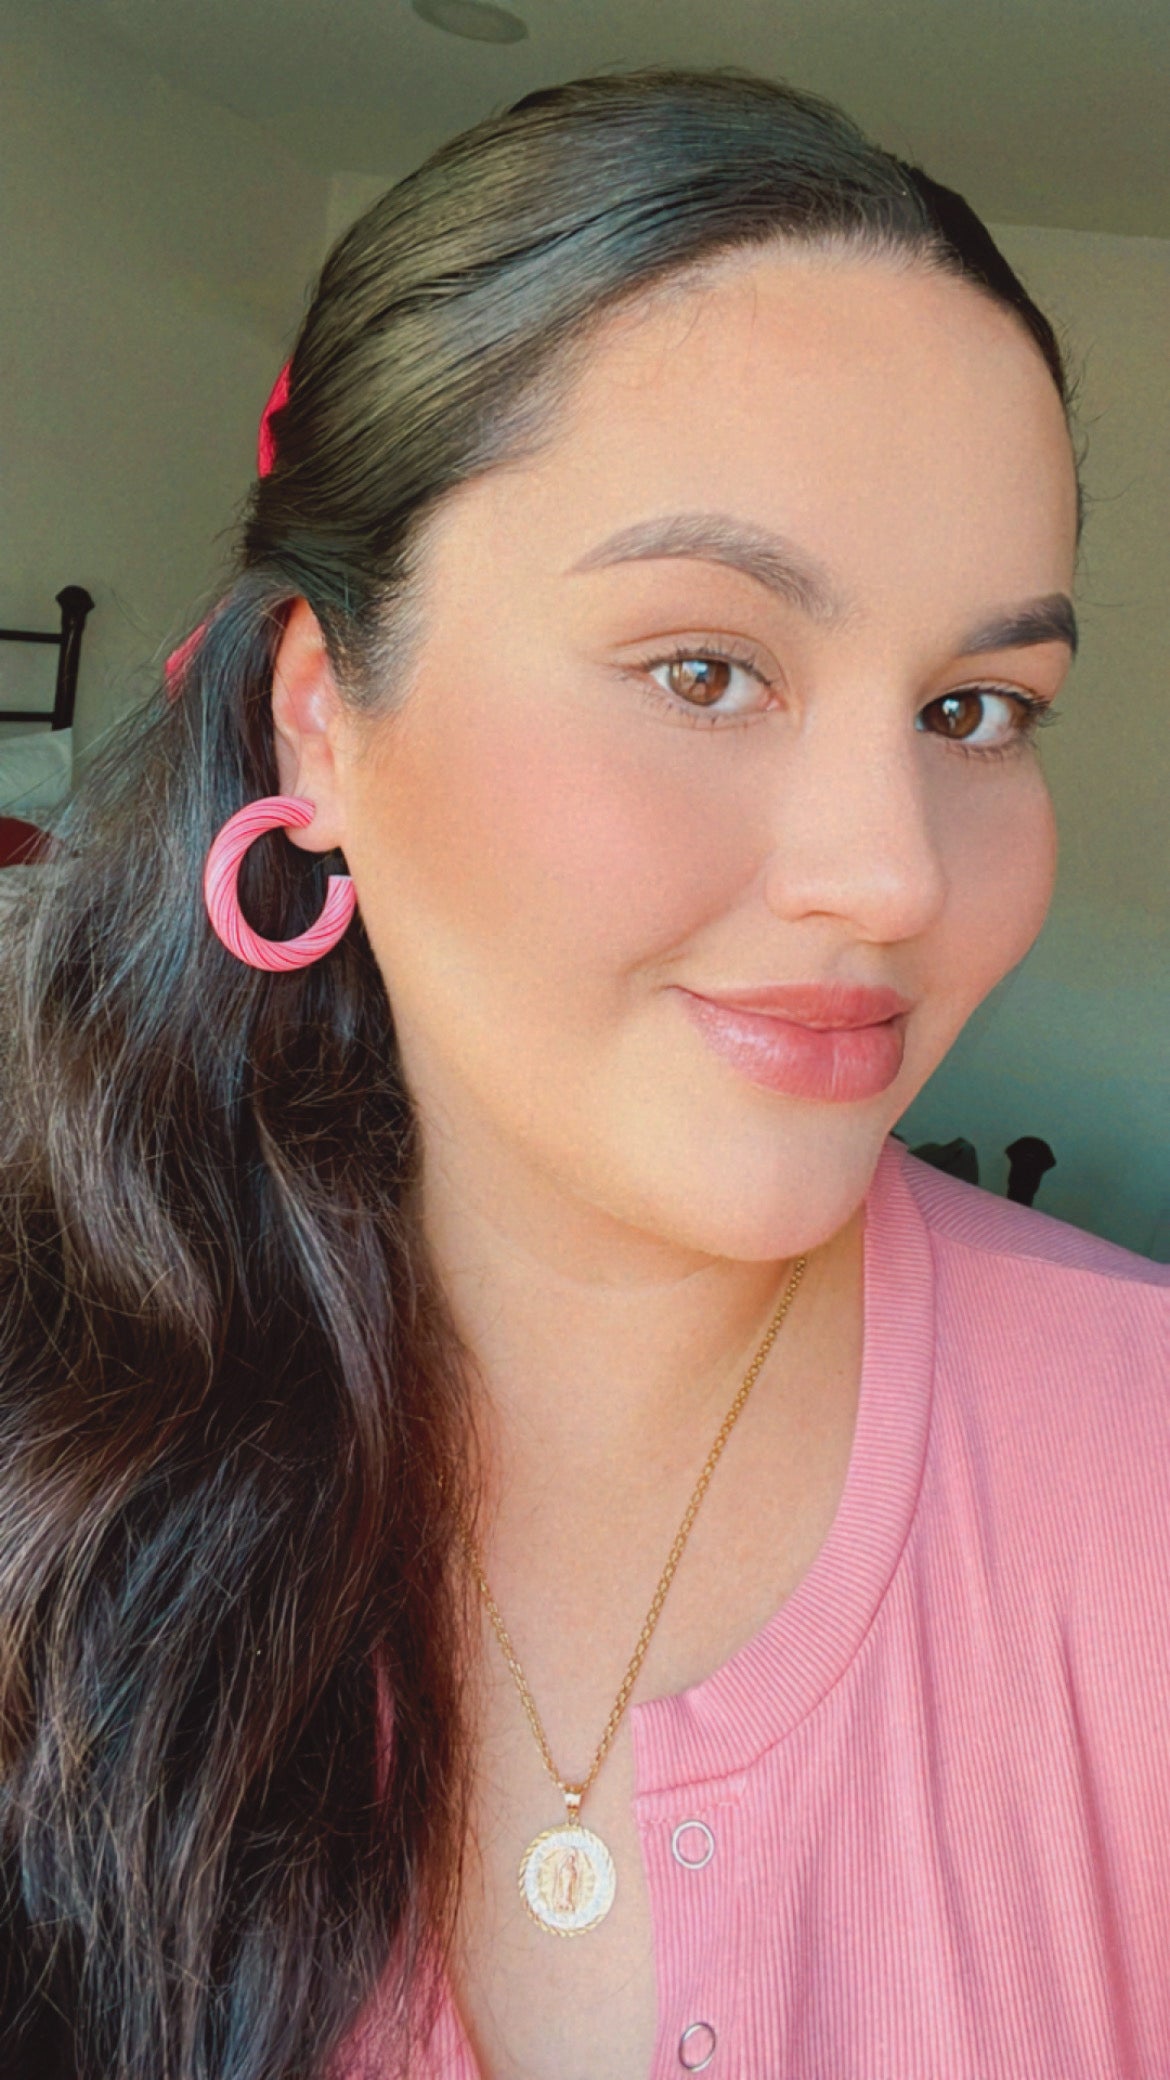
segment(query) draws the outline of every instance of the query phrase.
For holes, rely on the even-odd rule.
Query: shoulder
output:
[[[993,1401],[1000,1396],[1014,1409],[1045,1407],[1075,1429],[1082,1422],[1088,1434],[1127,1426],[1170,1452],[1170,1267],[933,1168],[902,1148],[900,1174],[929,1236],[934,1275],[936,1353],[940,1364],[978,1381]]]
[[[929,1234],[941,1306],[967,1321],[995,1319],[1022,1332],[1032,1323],[1086,1355],[1125,1350],[1127,1342],[1150,1369],[1159,1360],[1163,1385],[1170,1351],[1165,1340],[1170,1316],[1170,1265],[1159,1263],[1033,1208],[1015,1203],[939,1170],[897,1144],[899,1173]]]
[[[1100,1517],[1099,1536],[1118,1542],[1117,1511],[1151,1532],[1170,1517],[1170,1267],[935,1169],[899,1145],[897,1173],[927,1234],[932,1269],[934,1377],[957,1439],[987,1467],[997,1464],[1021,1508],[1043,1496],[1062,1498],[1070,1520]]]
[[[970,1480],[968,1520],[978,1520],[996,1549],[1019,1556],[1013,1579],[1043,1599],[1054,1581],[1064,1581],[1082,1634],[1129,1629],[1166,1655],[1170,1617],[1170,1563],[1165,1532],[1170,1519],[1170,1267],[941,1172],[899,1147],[896,1176],[929,1239],[933,1293],[934,1442],[950,1489]]]
[[[1166,1872],[1149,1846],[1166,1839],[1170,1818],[1170,1540],[1170,1268],[935,1169],[903,1149],[895,1160],[896,1216],[914,1230],[924,1303],[931,1311],[929,1438],[903,1580],[920,1638],[933,1626],[932,1695],[946,1694],[965,1773],[979,1772],[987,1811],[1011,1813],[1011,1851],[1054,1870],[1053,1899],[1068,1895],[1068,1842],[1106,1842],[1114,1889],[1127,1900],[1132,1926],[1166,1923]]]
[[[1058,1286],[1064,1271],[1153,1289],[1165,1296],[1170,1290],[1170,1266],[1143,1256],[1029,1206],[1020,1205],[933,1167],[896,1142],[901,1173],[927,1226],[938,1239],[976,1253],[1050,1267]]]

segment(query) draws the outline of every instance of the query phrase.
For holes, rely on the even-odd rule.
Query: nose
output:
[[[825,704],[784,746],[779,782],[772,796],[765,890],[770,909],[790,922],[817,914],[845,920],[854,936],[877,943],[917,938],[937,919],[947,896],[947,877],[943,849],[945,810],[938,788],[932,788],[931,746],[901,703],[870,688],[858,699]]]

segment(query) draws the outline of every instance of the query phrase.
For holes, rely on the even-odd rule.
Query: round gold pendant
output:
[[[602,1840],[589,1829],[572,1823],[542,1832],[530,1844],[521,1862],[519,1874],[520,1891],[528,1911],[541,1927],[561,1935],[569,1935],[595,1928],[611,1909],[616,1889],[616,1876],[611,1855]]]

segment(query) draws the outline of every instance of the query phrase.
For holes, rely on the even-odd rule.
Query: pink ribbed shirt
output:
[[[864,1355],[854,1444],[836,1518],[813,1566],[764,1630],[705,1682],[631,1708],[637,1778],[636,1813],[653,1911],[659,2026],[649,2080],[702,2069],[714,2080],[1170,2080],[1170,1269],[937,1171],[888,1138],[866,1199]],[[446,2000],[423,2071],[426,2080],[478,2080],[475,2062],[451,2000]]]

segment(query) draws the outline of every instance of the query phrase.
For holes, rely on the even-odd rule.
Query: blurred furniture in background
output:
[[[57,633],[0,627],[0,641],[56,647],[58,654],[53,705],[50,709],[9,707],[3,701],[3,679],[0,675],[0,722],[47,723],[53,731],[71,729],[73,721],[81,643],[86,620],[94,605],[93,599],[82,586],[67,585],[56,595],[61,617],[61,628]]]
[[[1056,1159],[1051,1148],[1043,1139],[1033,1136],[1022,1136],[1007,1146],[1004,1152],[1008,1157],[1011,1168],[1005,1196],[1020,1203],[1031,1205],[1040,1181],[1044,1174],[1055,1165]]]
[[[50,814],[68,798],[72,782],[72,730],[82,635],[94,602],[85,588],[69,584],[56,595],[62,623],[58,632],[0,627],[0,644],[26,645],[57,651],[50,704],[29,705],[30,696],[38,692],[37,673],[26,668],[33,660],[22,656],[18,669],[0,653],[0,724],[45,724],[45,728],[36,732],[0,735],[0,868],[32,866],[53,857],[54,841],[35,819]]]
[[[979,1167],[977,1151],[973,1143],[961,1136],[945,1144],[930,1142],[919,1144],[911,1149],[911,1153],[936,1167],[975,1185],[979,1184]]]
[[[1023,1136],[1010,1143],[1004,1150],[1010,1165],[1005,1197],[1022,1204],[1032,1205],[1040,1182],[1045,1173],[1055,1166],[1056,1158],[1049,1144],[1038,1136]],[[979,1185],[979,1162],[975,1144],[963,1137],[956,1137],[947,1143],[925,1142],[911,1148],[910,1153],[948,1173],[975,1185]],[[894,1137],[905,1142],[905,1137],[895,1132]]]
[[[0,815],[0,868],[39,864],[51,858],[56,848],[52,836],[37,825],[20,818]]]

